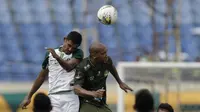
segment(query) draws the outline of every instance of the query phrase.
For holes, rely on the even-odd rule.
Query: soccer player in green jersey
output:
[[[80,107],[80,112],[111,112],[106,103],[106,80],[109,72],[113,75],[122,90],[123,89],[126,93],[128,89],[129,90],[132,91],[132,89],[124,83],[121,80],[114,65],[113,66],[112,59],[108,56],[107,55],[107,49],[103,44],[99,43],[94,43],[90,46],[89,53],[90,51],[90,56],[84,59],[83,60],[76,68],[74,88],[75,93],[80,96],[79,97],[81,102]]]

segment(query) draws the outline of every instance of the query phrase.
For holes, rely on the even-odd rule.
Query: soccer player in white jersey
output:
[[[71,31],[65,38],[64,36],[64,42],[62,46],[58,48],[54,49],[50,48],[47,48],[47,52],[44,60],[42,65],[42,69],[34,83],[31,90],[28,94],[26,98],[24,100],[21,105],[22,109],[25,109],[27,105],[29,105],[31,101],[31,99],[33,95],[41,86],[45,80],[45,77],[48,76],[49,88],[49,92],[48,92],[53,108],[51,112],[78,112],[79,110],[79,100],[78,96],[74,94],[73,90],[73,82],[75,73],[75,69],[76,65],[80,63],[80,62],[83,58],[83,51],[80,49],[78,49],[82,41],[82,37],[81,34],[75,31]]]

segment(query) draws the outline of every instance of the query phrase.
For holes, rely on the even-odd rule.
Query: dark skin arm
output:
[[[78,96],[85,97],[91,97],[100,98],[102,97],[104,92],[106,91],[101,89],[100,90],[94,91],[89,91],[83,88],[82,85],[84,84],[85,80],[85,74],[82,72],[80,67],[79,66],[76,68],[76,72],[74,78],[75,83],[74,88],[75,95],[76,93]]]
[[[58,62],[62,67],[64,69],[68,72],[72,70],[72,68],[73,70],[75,66],[79,63],[80,63],[80,60],[78,59],[72,58],[72,59],[67,61],[62,59],[62,58],[57,55],[54,49],[50,48],[47,48],[47,49]]]
[[[123,82],[121,80],[116,69],[114,65],[112,64],[110,68],[110,72],[114,77],[118,83],[121,89],[122,89],[126,92],[129,92],[127,90],[133,91],[130,87]]]
[[[30,104],[31,100],[31,99],[33,95],[41,86],[45,80],[45,79],[48,74],[48,69],[42,69],[34,83],[32,87],[30,92],[28,94],[24,100],[21,105],[22,109],[26,109],[26,106]]]
[[[79,85],[75,85],[74,88],[75,94],[77,94],[79,96],[84,97],[88,97],[101,98],[103,97],[103,93],[106,91],[101,89],[100,90],[94,91],[89,91],[83,88]]]

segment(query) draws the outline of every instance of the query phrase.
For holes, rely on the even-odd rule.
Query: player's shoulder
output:
[[[84,56],[84,54],[82,50],[80,49],[78,49],[72,53],[72,57],[78,59],[82,60]]]
[[[78,49],[74,51],[73,54],[78,54],[76,53],[82,54],[83,54],[83,53],[82,49]]]
[[[109,55],[107,61],[105,64],[113,65],[111,64],[113,64],[112,59]]]
[[[89,61],[88,63],[88,58],[84,58],[77,66],[77,68],[82,70],[85,71],[85,68],[90,66]]]

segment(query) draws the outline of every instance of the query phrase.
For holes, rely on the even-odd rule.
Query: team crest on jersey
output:
[[[88,63],[88,65],[84,66],[84,70],[86,71],[91,67]]]
[[[60,57],[63,59],[65,53],[63,52],[61,52]]]
[[[104,73],[105,78],[107,75],[108,77],[109,72],[107,69]]]
[[[92,76],[91,75],[90,80],[94,80],[94,76]]]

